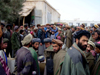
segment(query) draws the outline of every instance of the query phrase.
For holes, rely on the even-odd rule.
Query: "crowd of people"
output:
[[[30,26],[26,23],[25,25],[21,26],[8,24],[6,25],[3,23],[1,23],[0,26],[0,75],[100,75],[100,24],[92,26],[85,27],[85,24],[81,24],[80,26],[74,26],[70,27],[69,25],[57,24],[51,24],[41,25],[43,24],[31,25]],[[8,64],[7,57],[9,57],[9,55],[13,58],[15,58],[15,68],[13,73],[11,73]]]

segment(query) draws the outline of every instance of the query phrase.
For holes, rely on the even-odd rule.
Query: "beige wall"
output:
[[[39,1],[41,0],[37,1],[39,0],[29,0],[31,1],[28,0],[27,3],[28,4],[33,6],[34,5],[37,10],[42,10],[42,24],[44,24],[48,23],[47,18],[47,14],[49,11],[52,15],[51,19],[51,23],[58,22],[58,18],[60,18],[60,14],[50,5],[45,1],[43,0]]]

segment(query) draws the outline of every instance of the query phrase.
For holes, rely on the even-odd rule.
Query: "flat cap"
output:
[[[49,38],[45,38],[44,41],[44,43],[51,42],[53,41]]]
[[[33,38],[32,41],[32,43],[39,42],[40,43],[41,42],[40,38]]]
[[[14,30],[16,30],[20,27],[16,26],[15,25]]]
[[[33,38],[31,34],[29,34],[26,36],[25,37],[21,42],[24,47],[25,44],[29,44],[32,40],[32,38]]]
[[[95,48],[95,43],[93,43],[93,42],[89,40],[88,43],[90,45],[94,48]]]
[[[53,43],[60,45],[64,44],[63,43],[62,41],[57,39],[53,39],[52,42]]]
[[[3,43],[7,43],[9,40],[7,38],[3,38]]]

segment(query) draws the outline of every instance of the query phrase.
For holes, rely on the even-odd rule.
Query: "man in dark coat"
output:
[[[5,31],[4,36],[4,38],[7,38],[9,40],[7,50],[6,48],[6,53],[8,57],[10,52],[10,55],[12,55],[12,49],[11,45],[12,47],[11,42],[12,32],[11,27],[12,29],[12,25],[11,24],[7,24],[9,25],[6,25],[7,31]]]
[[[27,34],[28,36],[28,24],[25,24],[24,27],[25,28],[24,31],[24,38]]]
[[[37,73],[37,69],[36,65],[35,60],[32,56],[31,52],[30,52],[29,48],[32,43],[31,44],[32,39],[32,35],[30,34],[29,34],[23,39],[22,44],[24,46],[17,51],[15,59],[16,59],[15,64],[16,67],[14,73],[16,75],[34,75],[31,73],[36,72],[36,75],[37,75],[38,71]]]
[[[39,55],[43,55],[44,53],[45,48],[44,47],[44,43],[43,39],[45,38],[45,34],[44,27],[41,25],[38,30],[37,33],[37,37],[40,38],[41,42],[39,46],[38,53]]]
[[[61,73],[60,75],[90,75],[88,63],[85,57],[85,54],[82,52],[85,51],[87,46],[89,37],[90,37],[90,33],[88,31],[82,30],[80,31],[79,31],[74,35],[75,39],[76,42],[73,44],[73,46],[68,49],[64,60],[62,68]]]
[[[13,33],[11,38],[12,48],[12,57],[15,57],[15,54],[17,50],[21,47],[20,44],[19,35],[18,30],[19,32],[19,28],[20,27],[16,26],[14,28],[14,33]]]

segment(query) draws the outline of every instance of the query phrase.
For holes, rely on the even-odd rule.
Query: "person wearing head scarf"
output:
[[[53,39],[52,42],[53,49],[55,53],[53,59],[53,65],[54,71],[54,75],[60,75],[63,63],[65,57],[66,51],[62,49],[63,42],[62,41],[57,39]]]
[[[99,54],[99,58],[98,58],[94,67],[92,71],[92,75],[100,75],[100,56]],[[96,53],[100,53],[100,41],[95,43],[96,47],[95,49]]]
[[[61,73],[60,75],[90,75],[88,63],[86,59],[85,55],[83,51],[85,51],[88,43],[88,41],[90,37],[90,33],[89,32],[85,30],[80,30],[82,31],[79,31],[74,34],[75,42],[67,51],[63,64],[62,68]]]
[[[29,35],[26,35],[24,39],[21,41],[23,46],[23,47],[19,49],[16,53],[15,60],[15,72],[14,70],[13,74],[18,75],[32,75],[33,72],[36,72],[36,75],[38,75],[37,67],[36,64],[35,60],[32,56],[31,51],[30,53],[29,47],[31,46],[32,42],[32,38],[33,38],[31,34],[27,34]]]
[[[18,32],[19,32],[19,28],[20,27],[16,26],[14,28],[14,33],[13,33],[11,38],[12,50],[12,57],[15,57],[15,54],[17,50],[21,47],[20,42],[19,36],[20,36]]]
[[[32,47],[29,48],[30,51],[32,55],[35,60],[38,71],[38,73],[36,74],[40,75],[40,71],[38,62],[38,58],[37,51],[39,47],[39,45],[41,41],[39,38],[33,38],[32,41]]]

